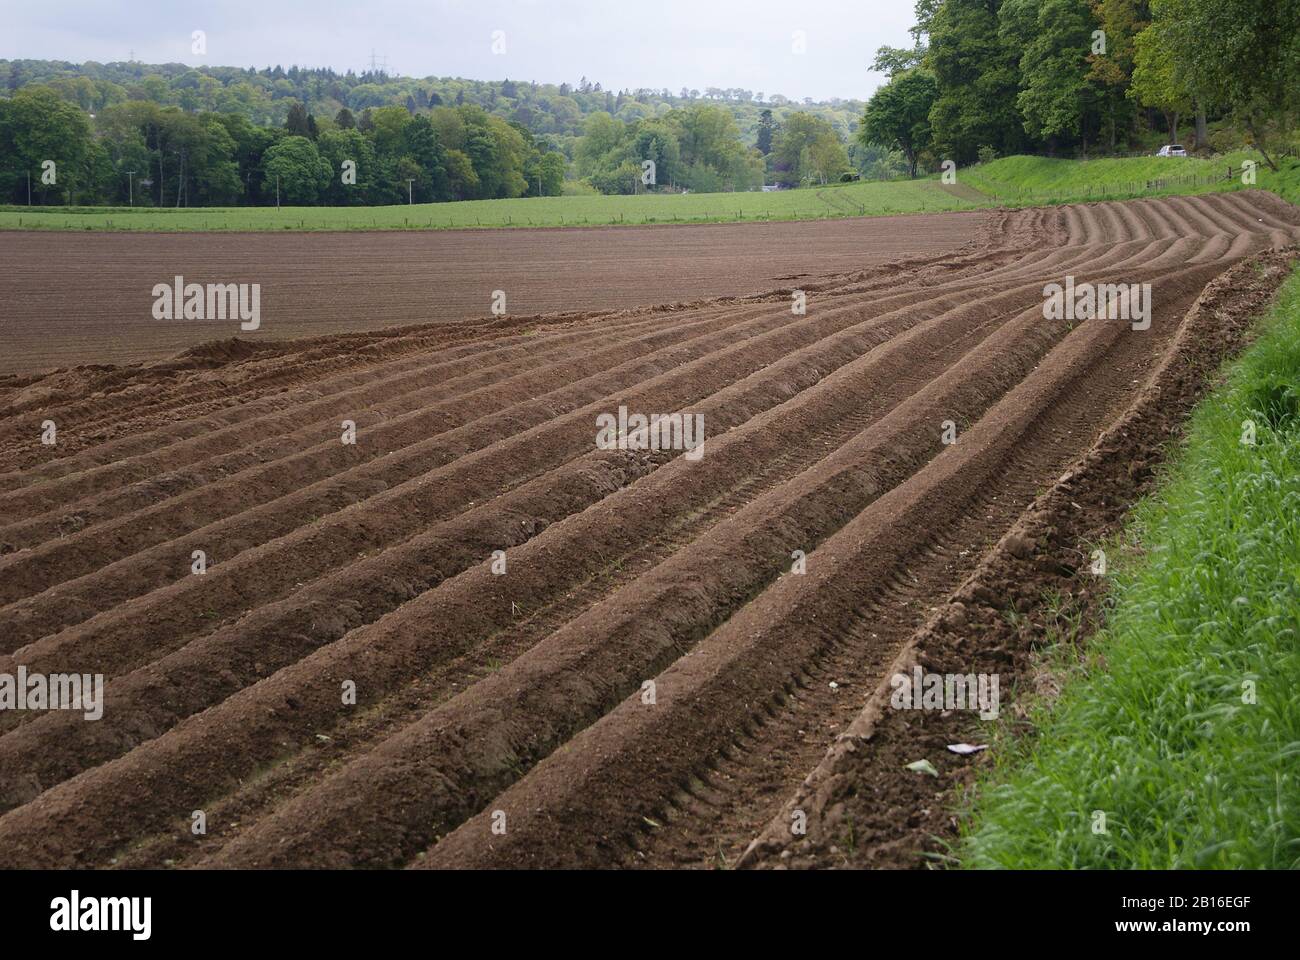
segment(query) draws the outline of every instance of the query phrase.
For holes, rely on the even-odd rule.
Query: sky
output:
[[[7,4],[0,39],[0,59],[55,59],[75,62],[137,59],[147,63],[180,62],[192,65],[255,67],[296,65],[361,71],[369,66],[372,52],[391,74],[576,83],[583,75],[607,89],[739,88],[798,99],[866,99],[885,78],[869,69],[879,45],[910,46],[913,0],[499,0],[208,0],[44,0]],[[193,31],[204,31],[206,54],[194,53]]]

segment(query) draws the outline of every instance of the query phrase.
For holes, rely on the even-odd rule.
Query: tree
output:
[[[185,148],[187,155],[185,197],[186,202],[201,205],[228,205],[238,202],[244,192],[237,164],[232,158],[235,151],[235,142],[217,114],[203,113],[197,117],[197,126]]]
[[[679,130],[680,158],[687,165],[702,164],[718,171],[726,170],[734,161],[739,145],[739,132],[731,113],[717,106],[699,105],[672,112],[670,119]]]
[[[774,129],[773,115],[771,109],[763,109],[760,114],[757,136],[756,147],[762,155],[766,156],[771,152]]]
[[[371,129],[369,133],[378,156],[396,158],[402,154],[405,143],[405,131],[412,118],[402,106],[387,106],[368,111],[370,115]]]
[[[336,126],[341,130],[353,130],[356,126],[354,115],[347,107],[343,107],[337,113],[335,119]]]
[[[1015,101],[1024,119],[1024,128],[1031,137],[1054,144],[1058,138],[1086,139],[1085,125],[1097,102],[1097,89],[1088,82],[1089,65],[1087,61],[1096,24],[1086,0],[1005,0],[1000,11],[1000,33],[1009,46],[1023,50],[1019,63],[1021,89]]]
[[[460,149],[447,149],[445,155],[445,167],[450,195],[453,200],[471,199],[479,194],[479,180],[469,156]]]
[[[1107,119],[1109,144],[1112,149],[1116,146],[1121,121],[1127,127],[1136,116],[1131,107],[1131,99],[1127,95],[1133,76],[1136,50],[1135,41],[1137,35],[1150,22],[1149,0],[1095,0],[1094,9],[1105,36],[1105,50],[1101,53],[1090,53],[1088,79],[1099,88]]]
[[[1183,81],[1177,63],[1177,41],[1173,38],[1176,31],[1170,21],[1162,20],[1151,24],[1137,36],[1135,43],[1135,65],[1130,95],[1135,96],[1144,103],[1160,110],[1166,117],[1170,143],[1177,143],[1180,117],[1192,108],[1192,94]]]
[[[262,163],[265,152],[278,141],[288,135],[282,129],[257,126],[241,116],[217,115],[234,143],[233,156],[244,202],[250,202],[263,195],[262,183],[263,171]]]
[[[0,100],[0,155],[7,159],[0,167],[0,191],[14,203],[25,203],[29,173],[33,199],[43,203],[72,197],[92,179],[86,166],[93,158],[93,143],[89,121],[84,112],[44,86],[26,86],[19,90],[12,99]],[[54,161],[55,185],[42,183],[44,161]]]
[[[373,148],[369,140],[354,128],[323,132],[317,142],[318,153],[330,169],[330,176],[321,200],[326,204],[340,206],[383,202],[391,191],[379,188],[377,177],[379,173]],[[355,165],[356,183],[348,184],[343,182],[344,163],[349,161]]]
[[[263,162],[264,189],[269,200],[275,197],[277,178],[280,200],[293,205],[307,205],[316,203],[327,186],[332,174],[329,163],[321,157],[315,145],[304,136],[288,136],[267,150]]]
[[[838,179],[850,166],[847,154],[838,136],[827,121],[810,113],[796,111],[786,118],[774,140],[771,158],[780,182],[793,185],[808,181],[815,181],[823,184]]]
[[[935,76],[938,93],[930,114],[934,151],[941,157],[962,162],[975,160],[980,146],[992,146],[1004,155],[1019,152],[1025,145],[1023,119],[1015,102],[1019,89],[1020,51],[1008,45],[999,32],[999,11],[1003,0],[946,0],[934,10],[930,23],[930,43],[925,65]]]
[[[874,142],[864,143],[858,141],[850,145],[850,158],[863,180],[888,180],[910,173],[909,161],[902,152]]]
[[[310,137],[309,117],[306,108],[303,103],[296,101],[290,105],[285,124],[285,128],[290,135],[297,136]]]
[[[580,175],[587,176],[601,171],[612,165],[616,166],[624,160],[629,128],[601,110],[588,116],[583,126],[583,134],[575,151],[575,157]]]
[[[654,163],[655,184],[671,184],[677,179],[680,162],[680,145],[672,125],[664,121],[652,120],[642,120],[633,127],[629,145],[631,156],[641,171],[644,160]]]
[[[420,202],[429,202],[449,199],[450,195],[446,176],[444,151],[438,142],[433,126],[427,117],[417,115],[403,129],[403,156],[413,161],[419,172],[414,175],[416,182],[413,186],[413,193]]]
[[[859,140],[863,145],[882,144],[902,151],[906,158],[910,177],[916,179],[920,154],[929,148],[932,138],[930,114],[938,93],[934,75],[927,70],[916,68],[899,74],[878,90],[866,107],[859,133]]]
[[[559,196],[563,191],[564,181],[567,164],[563,155],[557,152],[547,152],[540,157],[539,168],[543,196]]]
[[[1291,128],[1300,107],[1300,3],[1295,0],[1151,0],[1152,23],[1137,37],[1138,66],[1133,80],[1141,96],[1176,100],[1181,105],[1210,102],[1223,106],[1249,131],[1269,166],[1277,169],[1268,144],[1272,128]]]
[[[924,47],[918,46],[910,49],[882,46],[877,49],[876,56],[871,68],[873,71],[883,73],[891,78],[921,65],[926,51]]]

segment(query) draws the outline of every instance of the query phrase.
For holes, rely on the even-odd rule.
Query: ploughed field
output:
[[[0,674],[102,673],[106,679],[102,719],[71,711],[0,711],[0,866],[243,867],[719,866],[735,864],[756,836],[745,865],[780,863],[786,802],[855,720],[908,641],[1032,504],[1190,343],[1185,326],[1206,286],[1242,261],[1300,238],[1300,213],[1271,195],[1252,192],[981,214],[963,248],[770,284],[771,293],[611,312],[449,320],[390,332],[209,344],[166,363],[16,377],[0,387]],[[1151,284],[1151,324],[1044,317],[1044,286],[1087,283]],[[703,415],[704,451],[598,449],[597,417],[630,412]],[[559,263],[550,283],[579,287],[583,274]],[[44,421],[57,424],[57,445],[40,444]],[[793,286],[806,294],[806,314],[791,312]],[[355,422],[355,444],[341,443],[343,420]],[[875,776],[917,778],[893,765]]]
[[[482,317],[491,311],[494,290],[504,291],[509,314],[582,313],[751,293],[902,256],[950,252],[975,237],[984,214],[959,212],[924,216],[761,224],[400,232],[201,234],[109,234],[0,231],[0,327],[4,332],[0,375],[29,373],[78,364],[117,364],[170,357],[185,348],[240,332],[238,324],[223,320],[162,320],[153,316],[153,287],[182,275],[186,284],[260,284],[260,339],[378,330],[400,325]]]

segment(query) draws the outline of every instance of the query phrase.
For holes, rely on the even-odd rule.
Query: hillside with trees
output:
[[[1014,154],[1085,157],[1141,152],[1184,139],[1200,154],[1254,147],[1272,167],[1278,154],[1294,152],[1300,89],[1300,0],[916,0],[911,47],[879,47],[873,67],[889,79],[868,101],[793,102],[784,96],[736,88],[607,90],[584,77],[575,84],[404,77],[295,67],[258,69],[0,60],[0,198],[11,204],[134,204],[164,207],[286,204],[347,206],[596,193],[717,192],[823,185],[845,179],[915,177],[951,160],[963,165]],[[41,170],[46,160],[55,160],[54,183]]]
[[[659,190],[748,190],[769,182],[793,184],[839,178],[851,165],[843,144],[853,141],[863,105],[860,101],[803,102],[743,89],[609,90],[583,77],[576,85],[406,77],[294,67],[262,69],[0,60],[0,146],[10,161],[0,173],[0,193],[11,203],[27,203],[28,176],[44,159],[55,158],[61,173],[54,185],[32,179],[32,203],[129,203],[163,206],[288,204],[354,205],[555,195],[567,191],[619,193]],[[647,158],[658,164],[653,184],[640,177]],[[344,182],[341,164],[355,163],[355,183]],[[782,133],[789,118],[798,134]]]
[[[1013,154],[1090,156],[1148,150],[1156,143],[1187,142],[1191,149],[1203,152],[1253,146],[1272,165],[1276,151],[1294,151],[1300,96],[1300,0],[952,0],[916,0],[912,48],[879,48],[874,67],[891,78],[870,100],[858,135],[864,146],[883,144],[906,155],[910,169],[933,168],[946,158],[963,164]]]

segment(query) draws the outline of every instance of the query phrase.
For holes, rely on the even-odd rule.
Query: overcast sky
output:
[[[0,40],[0,59],[59,59],[73,62],[135,60],[244,67],[293,64],[360,70],[368,66],[371,51],[388,61],[389,72],[413,76],[457,76],[484,80],[515,79],[557,83],[587,77],[609,89],[736,87],[794,98],[866,98],[884,78],[868,70],[878,45],[909,46],[907,30],[913,21],[912,0],[471,0],[116,0],[36,0],[5,4]],[[206,32],[207,55],[193,54],[191,35],[196,29]],[[493,31],[504,32],[504,54],[492,53]],[[802,31],[807,52],[794,53],[796,31]]]

